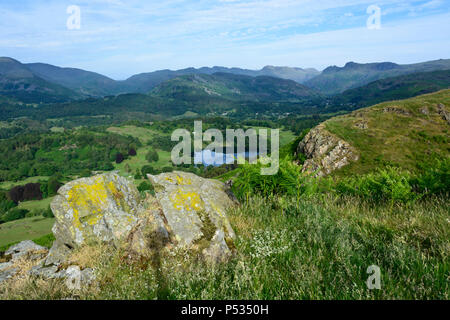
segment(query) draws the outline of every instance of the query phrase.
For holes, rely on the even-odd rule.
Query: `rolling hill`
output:
[[[18,61],[13,59],[0,57],[0,95],[3,95],[25,103],[51,103],[68,101],[82,97],[79,94],[67,88],[57,84],[49,82],[36,75],[29,69]]]
[[[360,87],[377,80],[413,73],[437,71],[450,69],[450,59],[443,60],[439,60],[407,65],[400,65],[389,62],[361,64],[349,62],[342,68],[335,66],[326,68],[321,74],[306,82],[305,85],[320,91],[325,94],[330,95],[341,93],[349,89]]]
[[[137,74],[120,83],[123,88],[129,91],[143,93],[147,92],[162,83],[180,76],[188,75],[201,74],[211,75],[217,73],[228,73],[238,75],[242,75],[254,77],[261,76],[268,76],[295,81],[299,83],[303,83],[321,73],[315,69],[310,68],[306,69],[286,67],[267,66],[260,70],[253,70],[237,68],[229,68],[216,66],[211,68],[207,67],[197,68],[188,68],[174,71],[170,70],[161,70],[153,72]]]
[[[74,68],[64,68],[42,63],[31,63],[25,65],[31,72],[45,80],[55,83],[75,91],[84,96],[91,96],[98,97],[117,94],[121,92],[121,86],[117,81],[96,73]]]
[[[334,96],[333,104],[343,106],[348,105],[350,109],[356,109],[376,104],[382,102],[392,100],[404,99],[441,90],[450,88],[450,70],[438,71],[411,74],[374,81],[364,86],[346,91],[341,94]]]
[[[201,74],[182,76],[162,83],[151,91],[151,95],[157,96],[161,98],[169,98],[187,101],[197,100],[203,97],[215,97],[233,100],[248,101],[297,101],[306,98],[319,97],[317,92],[291,80],[287,80],[266,76],[261,76],[255,77],[225,73],[216,73],[212,75]]]

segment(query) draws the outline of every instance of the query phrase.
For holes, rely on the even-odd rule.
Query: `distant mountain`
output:
[[[253,77],[262,76],[269,76],[278,78],[291,80],[302,83],[320,74],[320,72],[315,69],[307,69],[284,67],[267,66],[260,70],[252,70],[237,68],[229,68],[216,66],[211,68],[207,67],[203,67],[198,69],[194,68],[190,68],[173,71],[171,70],[163,70],[135,75],[120,83],[124,86],[122,87],[131,92],[135,92],[144,93],[149,91],[158,85],[163,82],[183,75],[204,74],[211,75],[215,73],[227,73],[239,75],[244,75]]]
[[[321,74],[305,82],[305,85],[320,91],[325,94],[331,95],[341,93],[349,89],[360,87],[377,80],[413,73],[446,70],[450,70],[450,59],[442,60],[443,59],[416,64],[400,65],[389,62],[378,63],[360,64],[352,62],[347,63],[343,68],[334,66],[326,68]]]
[[[441,90],[450,88],[450,70],[439,71],[416,73],[379,80],[370,83],[364,86],[357,88],[348,90],[336,96],[335,95],[333,100],[334,104],[347,104],[353,106],[352,109],[355,109],[372,105],[378,103],[386,101],[404,99]]]
[[[69,89],[57,84],[49,82],[34,74],[27,66],[22,64],[18,61],[10,58],[0,57],[0,94],[26,103],[49,103],[69,101],[73,99],[80,98],[80,95]]]
[[[64,68],[42,63],[32,63],[24,65],[36,75],[47,81],[61,85],[77,92],[85,96],[97,96],[97,97],[117,94],[121,92],[121,88],[120,83],[114,80],[100,74],[79,69],[71,68]]]
[[[259,76],[255,77],[226,73],[215,73],[211,75],[199,74],[181,76],[162,83],[152,90],[150,94],[163,98],[169,98],[186,101],[190,101],[206,97],[218,97],[231,100],[250,101],[295,101],[313,97],[318,97],[319,95],[316,91],[306,87],[294,81],[266,76]]]

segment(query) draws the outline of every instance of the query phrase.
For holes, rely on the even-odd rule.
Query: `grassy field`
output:
[[[22,209],[25,209],[34,212],[40,211],[44,211],[48,208],[50,204],[54,197],[51,197],[40,200],[29,201],[21,202],[18,207]]]
[[[51,229],[55,221],[55,218],[45,218],[41,216],[35,216],[37,217],[26,218],[1,224],[0,225],[0,247],[11,243],[20,241],[24,240],[28,240],[38,238],[47,234],[51,233]]]
[[[126,126],[116,127],[111,127],[107,129],[108,132],[112,132],[118,134],[127,136],[131,136],[139,139],[144,144],[151,140],[153,136],[158,134],[159,133],[155,131],[148,128],[139,127],[130,125],[124,125]]]
[[[7,190],[8,190],[15,186],[19,185],[23,185],[29,183],[35,183],[41,180],[48,180],[49,177],[45,176],[36,176],[34,177],[30,177],[23,180],[14,182],[15,181],[6,181],[0,182],[0,189]]]

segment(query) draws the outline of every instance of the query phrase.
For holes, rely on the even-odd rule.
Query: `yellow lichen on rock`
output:
[[[113,182],[106,184],[102,176],[99,176],[94,179],[94,184],[81,184],[73,186],[67,193],[68,201],[70,207],[73,211],[74,220],[73,221],[74,226],[79,229],[82,225],[82,223],[86,223],[91,226],[96,224],[103,217],[102,210],[106,209],[107,204],[108,194],[113,195],[117,205],[120,206],[120,199],[123,198],[123,194],[119,191],[117,189]]]
[[[195,211],[199,211],[204,209],[204,203],[199,194],[195,192],[185,192],[179,189],[173,194],[172,199],[173,204],[174,208],[178,210]]]

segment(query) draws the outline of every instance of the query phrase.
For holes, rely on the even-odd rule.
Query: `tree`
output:
[[[62,185],[62,183],[60,183],[57,176],[52,176],[47,182],[47,194],[49,197],[52,196],[56,195],[56,194],[58,190]]]
[[[115,160],[117,164],[119,164],[123,162],[124,160],[124,155],[123,157],[122,153],[117,153],[116,156]]]
[[[158,153],[154,150],[149,150],[149,151],[146,156],[146,160],[150,162],[157,162],[159,159]]]

